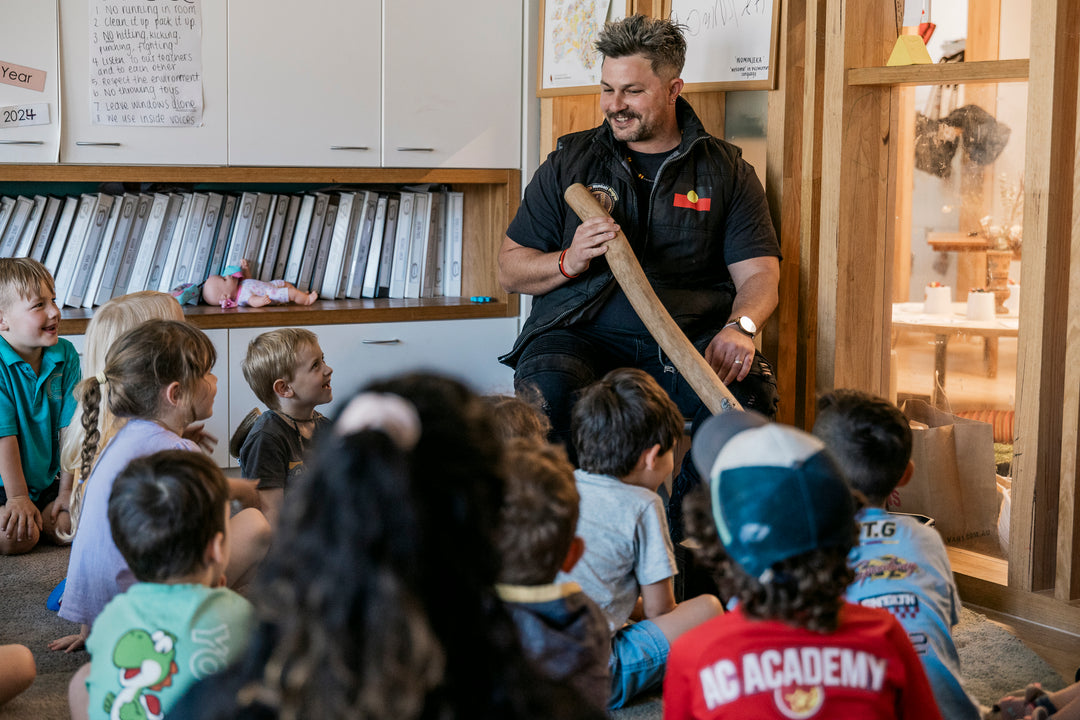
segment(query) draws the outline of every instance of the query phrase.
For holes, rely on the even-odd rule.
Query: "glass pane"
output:
[[[933,63],[966,47],[971,51],[968,60],[1018,59],[1030,56],[1030,30],[1031,0],[953,0],[932,2],[928,0],[906,0],[903,26],[916,27],[928,17],[934,28],[926,45]]]
[[[1022,254],[1023,192],[1027,83],[901,88],[893,281],[891,386],[898,404],[904,405],[909,417],[927,425],[916,427],[916,480],[897,492],[898,510],[932,516],[949,546],[978,553],[973,567],[963,571],[1004,582],[1008,523],[1008,501],[1015,398],[1020,265]],[[952,433],[935,429],[941,425],[954,425]]]
[[[766,134],[768,107],[768,91],[734,91],[725,94],[724,139],[742,149],[744,159],[754,167],[761,183],[765,185],[766,159]]]

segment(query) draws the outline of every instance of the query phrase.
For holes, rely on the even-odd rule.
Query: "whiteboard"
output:
[[[690,91],[721,90],[765,90],[775,89],[780,0],[664,0],[664,15],[683,26],[687,44],[687,53],[682,78]]]

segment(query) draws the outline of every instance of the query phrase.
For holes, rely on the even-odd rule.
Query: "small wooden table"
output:
[[[928,314],[923,311],[924,304],[919,302],[893,303],[892,312],[892,345],[895,346],[899,333],[903,331],[933,333],[935,340],[934,379],[931,400],[934,407],[940,407],[942,400],[941,393],[944,388],[946,375],[946,355],[948,342],[951,337],[959,335],[978,335],[987,339],[984,351],[988,377],[995,377],[997,370],[997,340],[1001,337],[1017,337],[1019,321],[1018,315],[999,315],[992,321],[977,321],[966,319],[966,302],[953,302],[951,314]]]

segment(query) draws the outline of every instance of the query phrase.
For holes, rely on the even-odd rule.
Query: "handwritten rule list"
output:
[[[93,124],[106,125],[180,127],[202,125],[203,106],[201,38],[202,32],[201,0],[91,0],[89,17],[90,83],[91,120]]]

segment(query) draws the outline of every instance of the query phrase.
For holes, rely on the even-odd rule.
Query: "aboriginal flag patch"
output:
[[[686,208],[701,211],[706,211],[710,210],[711,204],[711,199],[701,197],[693,190],[685,194],[676,193],[674,196],[673,207]]]

